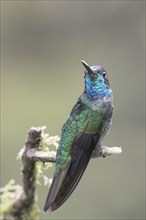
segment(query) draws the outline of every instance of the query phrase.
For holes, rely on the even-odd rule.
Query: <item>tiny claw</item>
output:
[[[102,157],[105,158],[106,158],[106,156],[103,152]]]

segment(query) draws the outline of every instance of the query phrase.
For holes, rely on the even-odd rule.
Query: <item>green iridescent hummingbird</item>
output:
[[[113,111],[113,105],[112,92],[108,78],[106,70],[101,66],[94,65],[90,67],[85,61],[81,61],[85,69],[84,75],[85,83],[85,87],[84,91],[73,108],[67,120],[62,128],[62,133],[57,152],[55,168],[54,177],[46,201],[44,208],[44,211],[53,211],[60,207],[68,198],[76,187],[80,180],[87,166],[93,152],[94,151],[101,152],[101,143],[104,137],[108,132],[110,127]]]

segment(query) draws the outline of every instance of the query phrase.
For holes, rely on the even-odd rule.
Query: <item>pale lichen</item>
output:
[[[39,146],[39,150],[48,152],[48,150],[49,152],[51,147],[55,148],[54,150],[56,153],[56,151],[58,147],[58,143],[60,139],[60,137],[56,135],[57,136],[51,136],[45,132],[46,128],[46,126],[42,126],[41,129],[42,130],[41,135],[41,141]],[[48,163],[44,163],[40,161],[39,160],[36,164],[37,176],[37,184],[41,185],[41,182],[43,182],[43,185],[47,185],[50,186],[52,181],[52,179],[47,177],[44,173],[45,170],[47,170],[53,166],[53,163],[49,162]]]

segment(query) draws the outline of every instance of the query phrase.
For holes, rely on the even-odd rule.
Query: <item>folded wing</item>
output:
[[[67,199],[73,191],[77,185],[83,174],[86,168],[96,144],[98,139],[98,134],[95,135],[83,133],[78,133],[73,142],[71,150],[71,157],[65,170],[64,171],[60,171],[58,175],[54,177],[48,196],[46,202],[44,209],[44,211],[53,211],[61,206]]]

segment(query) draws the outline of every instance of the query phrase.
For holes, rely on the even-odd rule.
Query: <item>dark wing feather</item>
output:
[[[91,134],[89,134],[79,133],[74,140],[72,147],[71,156],[71,162],[68,171],[67,171],[60,187],[54,200],[49,208],[49,211],[53,211],[61,206],[67,199],[73,191],[77,185],[84,172],[89,161],[92,153],[94,149],[97,142],[94,141],[94,136]]]

